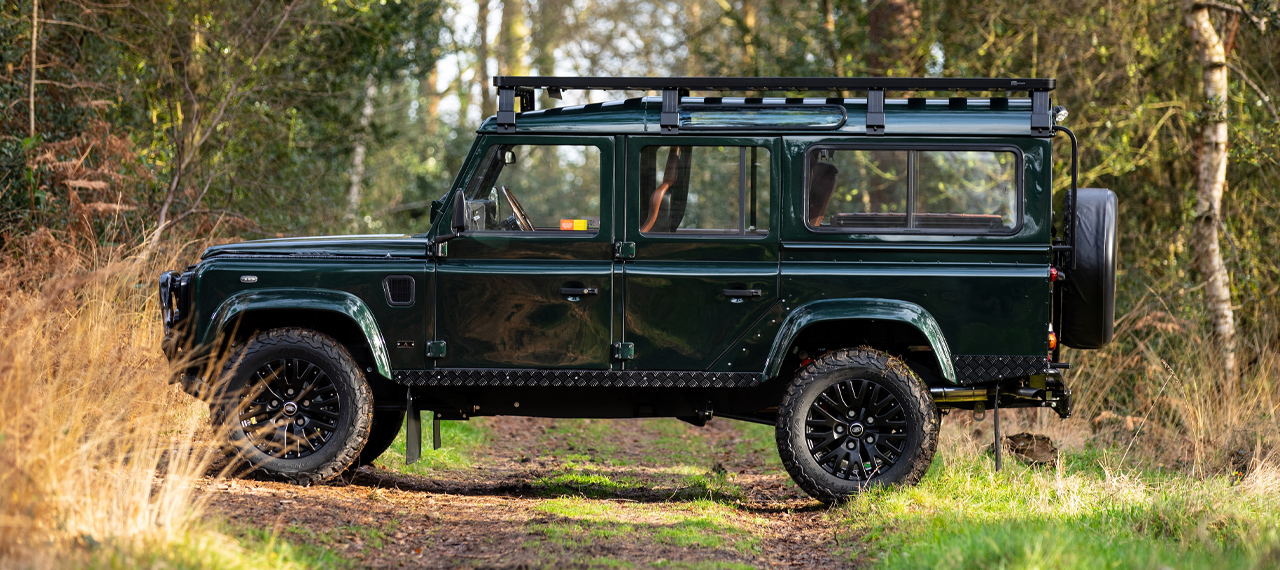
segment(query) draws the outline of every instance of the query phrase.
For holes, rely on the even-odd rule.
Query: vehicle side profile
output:
[[[1058,124],[1066,110],[1050,107],[1053,79],[834,78],[642,78],[498,77],[499,111],[483,123],[456,180],[432,207],[431,224],[419,234],[270,239],[210,247],[188,270],[159,276],[167,356],[187,364],[179,380],[185,390],[209,400],[241,458],[262,472],[301,483],[322,482],[383,453],[404,425],[410,462],[420,454],[422,410],[438,421],[497,415],[606,418],[671,417],[699,425],[717,417],[775,425],[780,458],[798,485],[819,500],[833,503],[873,485],[915,484],[926,472],[936,448],[941,413],[956,408],[984,415],[1006,407],[1047,407],[1067,418],[1072,408],[1058,345],[1097,349],[1112,340],[1117,200],[1111,190],[1075,188],[1076,136]],[[660,96],[534,110],[536,90],[644,90]],[[1071,144],[1071,181],[1055,210],[1052,142],[1061,131]],[[734,92],[858,94],[866,96],[728,97]],[[886,93],[967,92],[982,96],[886,98]]]

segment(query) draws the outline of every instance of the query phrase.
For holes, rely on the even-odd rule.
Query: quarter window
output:
[[[807,223],[811,228],[851,231],[915,230],[925,232],[1005,233],[1016,227],[1018,210],[1018,156],[1010,151],[976,150],[931,150],[831,149],[811,150],[809,157]]]
[[[651,146],[642,149],[640,159],[639,223],[641,233],[647,235],[718,235],[765,236],[769,230],[771,165],[767,148],[751,146]]]
[[[601,161],[599,147],[584,145],[537,145],[499,144],[490,147],[466,195],[469,229],[480,231],[525,231],[596,234],[600,226],[601,196]]]

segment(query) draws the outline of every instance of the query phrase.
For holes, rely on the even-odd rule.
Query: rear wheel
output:
[[[372,393],[358,366],[345,348],[332,338],[314,331],[296,328],[280,328],[256,334],[235,354],[224,368],[225,389],[215,405],[215,419],[225,426],[232,448],[241,460],[264,474],[302,484],[322,482],[337,476],[356,461],[369,436],[372,420]]]
[[[830,351],[802,369],[792,381],[780,405],[776,435],[782,462],[796,483],[814,498],[827,503],[838,502],[871,486],[913,485],[924,475],[936,450],[939,416],[926,387],[906,365],[885,353],[867,348]]]

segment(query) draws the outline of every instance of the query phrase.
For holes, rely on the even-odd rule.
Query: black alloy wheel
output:
[[[329,376],[317,364],[301,358],[271,360],[254,371],[251,385],[241,396],[239,421],[250,443],[267,455],[278,458],[295,459],[306,457],[316,452],[333,438],[342,409],[341,397]]]
[[[257,333],[231,355],[223,371],[224,388],[213,404],[215,421],[225,429],[226,436],[237,458],[251,468],[267,476],[304,484],[323,482],[337,476],[356,462],[368,438],[373,420],[373,396],[362,371],[346,348],[331,337],[312,330],[297,328],[280,328]]]
[[[881,351],[865,347],[836,350],[824,354],[800,370],[789,384],[779,407],[776,435],[781,460],[797,485],[818,500],[828,503],[839,502],[872,486],[913,485],[924,475],[936,449],[939,424],[939,414],[925,385],[903,362]]]
[[[876,475],[891,468],[902,457],[909,443],[906,428],[906,415],[901,403],[891,392],[872,380],[852,379],[837,382],[829,386],[810,404],[806,420],[806,438],[809,452],[826,472],[841,479],[864,482],[869,481]]]

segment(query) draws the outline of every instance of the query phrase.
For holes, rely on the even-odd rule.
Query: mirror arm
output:
[[[453,203],[452,228],[453,232],[449,234],[443,234],[435,236],[431,241],[433,252],[432,256],[442,256],[440,252],[440,245],[459,237],[464,237],[466,229],[466,212],[464,211],[465,199],[464,193],[461,189],[455,193]]]

